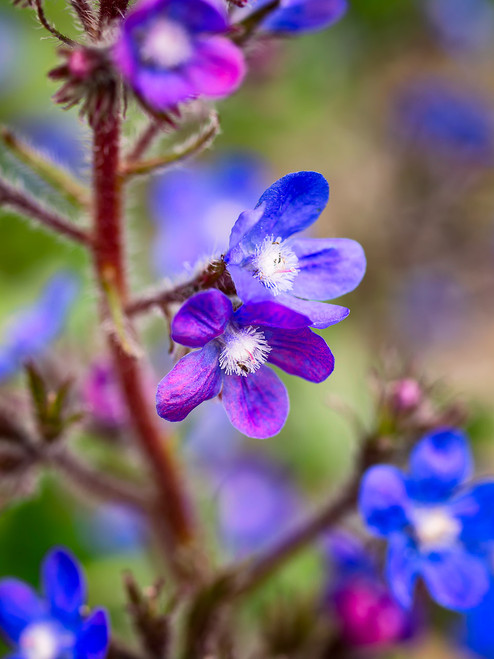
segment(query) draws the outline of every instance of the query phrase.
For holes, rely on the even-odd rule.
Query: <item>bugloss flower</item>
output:
[[[411,605],[416,577],[422,577],[432,597],[442,606],[456,610],[467,610],[477,605],[485,595],[489,586],[489,573],[487,557],[485,553],[486,543],[494,539],[494,519],[492,513],[494,501],[494,482],[485,482],[469,487],[461,486],[472,474],[472,461],[466,437],[460,431],[445,429],[425,436],[412,451],[410,459],[410,471],[407,475],[392,465],[378,465],[368,470],[362,481],[359,504],[361,513],[371,531],[389,539],[387,562],[387,575],[393,593],[404,606]]]
[[[274,33],[301,33],[318,31],[329,27],[343,17],[347,10],[348,4],[346,0],[281,0],[278,7],[269,13],[260,25],[261,30]],[[270,0],[256,0],[248,3],[248,9],[236,13],[235,18],[241,19],[247,17],[253,9],[255,11],[269,4]]]
[[[21,311],[10,320],[3,334],[3,339],[0,345],[0,381],[12,375],[28,360],[39,356],[57,336],[64,325],[68,312],[77,292],[78,287],[75,278],[70,273],[61,273],[51,278],[45,287],[40,297],[32,306]]]
[[[128,83],[146,104],[158,111],[166,111],[180,103],[203,95],[209,97],[223,97],[233,92],[239,85],[245,73],[243,54],[229,39],[220,35],[230,29],[225,7],[221,2],[213,0],[141,0],[124,20],[119,39],[114,48],[114,60]]]
[[[218,290],[209,290],[198,294],[188,300],[177,313],[172,324],[172,337],[178,343],[198,350],[183,357],[159,383],[157,393],[157,412],[163,418],[170,421],[181,421],[199,404],[220,394],[227,414],[233,426],[248,436],[264,438],[274,435],[280,431],[288,415],[289,403],[286,388],[277,375],[265,365],[268,361],[289,373],[314,382],[321,382],[330,375],[334,367],[334,359],[324,340],[308,328],[309,319],[302,315],[271,301],[247,304],[234,311],[231,300]]]
[[[15,649],[10,659],[105,659],[109,637],[109,623],[105,611],[97,608],[86,619],[81,615],[86,603],[86,585],[80,568],[73,556],[63,549],[54,549],[45,557],[42,567],[42,581],[44,598],[40,598],[27,584],[12,578],[0,580],[0,628],[6,639]]]
[[[362,247],[355,241],[347,239],[292,238],[293,235],[310,227],[317,219],[327,203],[330,189],[323,176],[314,172],[298,172],[283,177],[264,192],[254,210],[246,211],[240,215],[231,232],[229,249],[225,256],[225,261],[241,299],[251,302],[271,299],[308,317],[312,326],[324,328],[339,322],[348,315],[349,309],[340,306],[325,304],[319,301],[338,297],[354,289],[360,282],[365,272],[366,262]]]

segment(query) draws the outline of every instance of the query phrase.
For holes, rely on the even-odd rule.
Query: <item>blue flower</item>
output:
[[[166,111],[201,95],[214,98],[227,96],[237,89],[245,73],[245,64],[241,50],[223,35],[229,28],[228,17],[224,5],[212,0],[189,0],[185,3],[181,0],[141,0],[124,19],[120,36],[114,49],[114,61],[128,83],[145,104],[158,111]]]
[[[52,277],[46,285],[40,297],[32,306],[17,313],[9,322],[3,334],[3,340],[0,346],[0,381],[14,374],[28,360],[40,356],[63,328],[68,312],[77,293],[78,285],[73,275],[67,272],[62,272]]]
[[[489,592],[480,605],[468,612],[464,617],[461,633],[461,637],[462,645],[472,652],[477,656],[487,659],[494,659],[494,635],[492,629],[492,622],[494,619],[494,583],[491,584]]]
[[[176,342],[191,348],[200,348],[184,356],[159,383],[156,402],[158,414],[168,421],[181,421],[199,404],[220,394],[228,417],[233,426],[248,436],[262,438],[273,436],[280,431],[288,415],[289,404],[286,388],[276,374],[264,364],[269,362],[292,374],[313,382],[323,382],[334,369],[334,359],[324,340],[308,328],[308,318],[272,301],[247,304],[235,311],[229,298],[217,290],[209,290],[198,294],[186,301],[175,317],[172,326],[172,337]]]
[[[361,513],[371,532],[388,538],[387,575],[393,593],[404,606],[410,606],[417,577],[422,577],[433,599],[443,606],[455,610],[468,610],[479,604],[489,588],[489,570],[485,552],[486,544],[494,539],[494,519],[492,515],[494,500],[494,482],[484,482],[468,487],[461,487],[472,474],[472,461],[467,440],[463,433],[457,430],[443,429],[427,435],[415,446],[410,458],[410,474],[405,474],[394,466],[378,465],[368,470],[362,480],[359,505]]]
[[[494,9],[488,0],[426,0],[424,7],[425,12],[429,20],[445,47],[454,51],[471,51],[489,47],[494,35]]]
[[[28,585],[21,581],[11,578],[0,580],[0,627],[6,639],[15,649],[9,659],[104,659],[108,647],[109,637],[109,623],[106,612],[100,608],[95,610],[85,619],[81,612],[86,603],[86,585],[80,567],[74,557],[63,548],[51,550],[45,558],[42,567],[42,581],[44,598],[40,598]]]
[[[347,0],[281,0],[279,6],[274,10],[270,12],[260,25],[261,30],[273,33],[289,33],[294,34],[318,31],[329,27],[341,19],[348,9]],[[234,13],[235,20],[246,18],[252,10],[256,11],[263,6],[269,4],[269,0],[255,0],[249,3],[249,9]]]
[[[323,176],[314,172],[298,172],[286,176],[276,182],[264,192],[254,210],[246,211],[240,215],[231,232],[229,249],[225,256],[225,261],[235,284],[238,294],[242,300],[251,302],[271,299],[308,317],[312,326],[323,328],[339,322],[348,315],[349,309],[340,306],[325,304],[319,301],[338,297],[354,289],[360,282],[365,272],[366,262],[362,248],[357,242],[347,239],[291,238],[294,234],[308,228],[316,221],[328,201],[329,187]]]
[[[153,261],[156,272],[162,277],[182,273],[184,265],[193,266],[200,258],[217,256],[226,250],[232,219],[236,217],[246,208],[254,204],[265,186],[266,174],[265,167],[259,159],[250,154],[240,152],[225,154],[215,161],[172,171],[156,178],[153,182],[150,195],[150,209],[158,231],[153,241]]]

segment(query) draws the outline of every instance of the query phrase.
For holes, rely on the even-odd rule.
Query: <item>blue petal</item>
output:
[[[255,326],[262,325],[268,327],[282,328],[291,330],[305,328],[311,323],[308,318],[282,305],[272,301],[264,301],[266,302],[249,303],[244,305],[235,313],[234,318],[235,322],[242,326],[254,325]]]
[[[403,529],[408,523],[408,512],[409,502],[403,473],[395,467],[386,465],[377,465],[367,470],[362,479],[359,497],[359,506],[360,512],[370,529],[378,535],[387,536],[396,531]]]
[[[355,241],[343,238],[337,239],[319,239],[298,239],[292,244],[292,248],[299,260],[299,271],[294,281],[293,288],[290,292],[298,297],[310,300],[329,300],[345,294],[356,288],[363,278],[366,267],[366,260],[364,252],[360,244]]]
[[[253,210],[247,210],[241,213],[235,223],[230,233],[229,246],[229,250],[225,256],[225,261],[228,263],[240,263],[246,255],[239,244],[246,233],[261,219],[264,210],[263,207],[259,207]]]
[[[296,34],[317,31],[329,27],[341,19],[346,12],[348,7],[347,0],[294,0],[283,4],[279,9],[272,12],[262,24],[262,29],[272,32]]]
[[[288,415],[289,407],[288,395],[284,385],[276,374],[266,366],[262,366],[258,371],[247,376],[225,376],[222,397],[224,407],[232,425],[247,436],[262,439],[276,435],[282,428]]]
[[[350,312],[347,308],[340,306],[317,301],[308,301],[286,294],[281,294],[275,299],[281,304],[310,318],[310,326],[320,329],[326,328],[340,322],[346,318]]]
[[[42,602],[38,596],[30,586],[18,580],[9,578],[0,581],[0,628],[6,638],[17,644],[20,636],[27,625],[42,617],[46,614],[46,610]]]
[[[459,611],[472,609],[480,603],[488,591],[489,587],[489,572],[486,559],[469,553],[461,545],[451,548],[435,551],[423,559],[421,572],[432,598],[443,607]]]
[[[415,447],[410,456],[410,470],[411,474],[410,491],[411,496],[422,501],[440,501],[448,497],[454,489],[469,477],[472,472],[472,459],[467,438],[463,432],[453,429],[442,429],[425,436]]]
[[[74,556],[63,548],[51,550],[44,559],[42,567],[42,582],[45,595],[50,605],[53,617],[63,620],[70,619],[78,616],[81,608],[86,602],[86,585],[82,571]]]
[[[462,527],[461,536],[465,543],[469,543],[484,542],[494,540],[494,482],[485,482],[477,485],[471,489],[455,498],[449,505],[451,512],[460,522]]]
[[[220,348],[213,340],[203,348],[187,355],[180,360],[174,367],[161,381],[158,386],[156,398],[157,414],[168,421],[181,421],[196,407],[201,403],[218,395],[221,387],[221,371],[219,367],[219,356]]]
[[[374,559],[360,539],[346,531],[338,530],[327,535],[323,540],[323,545],[326,554],[334,566],[338,578],[344,578],[354,573],[367,574],[371,576],[375,576],[377,572],[376,564]]]
[[[305,379],[309,381],[318,383],[327,379],[334,369],[334,358],[324,339],[307,328],[298,330],[270,329],[262,327],[266,339],[271,349],[267,360],[288,373]]]
[[[228,270],[235,285],[236,290],[239,297],[244,303],[254,302],[273,299],[273,295],[270,290],[263,285],[258,278],[254,277],[252,272],[240,266],[228,264]]]
[[[323,176],[315,172],[298,172],[287,175],[276,182],[264,192],[256,206],[256,210],[262,209],[262,216],[241,238],[239,246],[246,255],[253,253],[257,245],[260,245],[267,236],[284,239],[307,228],[315,222],[326,205],[329,197],[329,186]],[[234,227],[232,235],[237,236],[241,233]],[[230,257],[227,253],[227,262]],[[239,220],[244,223],[245,219]]]
[[[77,643],[75,649],[75,659],[104,659],[109,645],[110,627],[108,617],[105,610],[97,609],[92,614],[84,623],[78,637]]]
[[[175,317],[172,324],[172,338],[176,342],[189,347],[201,347],[211,340],[222,334],[233,313],[232,305],[228,297],[218,290],[208,290],[195,295],[184,303]]]
[[[386,575],[392,592],[397,601],[404,607],[408,609],[412,606],[415,586],[419,567],[419,556],[416,549],[410,539],[405,534],[397,533],[392,535],[390,539],[386,561]]]

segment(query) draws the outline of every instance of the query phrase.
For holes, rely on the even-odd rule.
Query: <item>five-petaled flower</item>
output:
[[[199,404],[220,394],[227,414],[233,426],[248,436],[262,438],[273,436],[280,431],[288,415],[289,403],[286,388],[277,375],[265,366],[266,362],[276,365],[287,372],[313,382],[322,382],[333,372],[334,360],[331,352],[323,339],[308,328],[310,322],[308,318],[273,301],[246,304],[234,311],[231,300],[218,290],[210,290],[198,294],[188,300],[177,313],[172,324],[172,337],[178,343],[193,348],[201,348],[182,358],[159,384],[157,392],[157,410],[159,415],[168,421],[181,421]]]
[[[494,539],[494,522],[492,514],[494,499],[494,482],[482,482],[470,487],[461,487],[472,472],[472,461],[467,439],[459,430],[442,429],[424,437],[411,452],[409,474],[404,473],[394,466],[380,465],[370,468],[364,476],[361,487],[359,504],[361,513],[371,531],[389,539],[386,571],[391,588],[398,600],[406,607],[413,601],[413,591],[418,576],[422,577],[432,597],[442,606],[455,610],[468,610],[479,604],[489,588],[489,569],[485,546]]]
[[[201,95],[214,98],[223,97],[233,92],[240,84],[245,73],[245,66],[242,53],[229,39],[221,35],[230,29],[225,7],[214,0],[141,0],[125,18],[118,41],[114,46],[113,55],[115,63],[129,84],[146,105],[157,111],[166,111]]]
[[[11,578],[0,580],[0,627],[7,641],[16,648],[10,659],[60,659],[70,657],[76,659],[105,659],[109,638],[109,622],[104,609],[96,609],[87,618],[82,616],[86,601],[86,587],[83,575],[77,561],[64,548],[52,549],[45,558],[42,567],[42,576],[44,599],[40,598],[31,587],[21,581]]]
[[[326,205],[329,197],[329,187],[324,177],[316,172],[300,172],[286,175],[265,191],[254,210],[246,211],[240,215],[231,232],[229,249],[224,258],[241,300],[252,302],[271,299],[308,317],[313,327],[324,328],[339,322],[348,315],[349,310],[343,306],[325,304],[321,301],[338,297],[354,289],[360,282],[365,272],[366,262],[363,250],[359,243],[349,239],[292,238],[293,234],[305,230],[315,222]]]

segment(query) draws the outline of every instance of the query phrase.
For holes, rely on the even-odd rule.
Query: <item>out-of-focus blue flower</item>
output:
[[[267,176],[264,164],[255,156],[240,152],[226,154],[214,162],[204,163],[184,169],[177,169],[156,178],[151,186],[150,199],[151,213],[157,228],[157,234],[153,242],[153,260],[156,271],[161,277],[179,274],[184,268],[184,264],[193,265],[201,258],[219,255],[226,250],[232,221],[246,208],[254,205],[265,186]]]
[[[40,297],[32,306],[20,311],[11,318],[4,330],[2,340],[0,344],[0,381],[12,375],[28,360],[40,356],[61,331],[65,323],[70,308],[78,291],[78,284],[76,278],[70,272],[61,272],[50,279],[43,290]]]
[[[184,303],[172,322],[172,337],[179,344],[199,349],[184,356],[159,383],[156,398],[158,415],[169,421],[181,421],[199,404],[222,393],[222,402],[233,426],[248,436],[259,438],[267,438],[278,433],[286,421],[289,405],[286,388],[274,371],[266,367],[266,361],[290,373],[312,382],[323,382],[334,369],[334,359],[324,340],[308,328],[309,318],[274,302],[268,301],[243,305],[235,312],[229,298],[216,289],[199,293]]]
[[[461,633],[461,640],[463,645],[476,656],[486,659],[494,659],[494,635],[492,629],[492,624],[494,617],[494,583],[491,583],[490,589],[487,595],[479,606],[468,612],[464,617]]]
[[[261,30],[273,33],[298,34],[318,31],[329,27],[341,19],[348,9],[347,0],[281,0],[278,7],[269,13],[260,25]],[[256,11],[263,6],[269,4],[270,0],[251,0],[245,9],[235,12],[233,20],[240,20],[249,16],[252,11]]]
[[[449,164],[453,163],[474,166],[491,166],[494,162],[494,111],[485,101],[470,90],[458,87],[441,78],[426,78],[415,82],[402,91],[397,100],[395,121],[398,134],[412,148],[418,148],[431,157],[443,159]]]
[[[424,0],[424,8],[428,19],[446,48],[452,51],[473,51],[492,46],[494,35],[494,8],[488,0]]]
[[[95,422],[110,429],[122,428],[128,422],[129,416],[125,403],[120,393],[113,369],[108,363],[101,361],[93,364],[84,382],[83,389],[83,396],[87,410]]]
[[[115,504],[104,504],[99,506],[87,516],[83,517],[78,526],[81,533],[81,539],[89,551],[104,554],[118,554],[139,551],[144,547],[146,540],[146,531],[145,520],[138,514],[126,506]]]
[[[276,182],[264,192],[254,210],[245,211],[240,215],[231,232],[229,249],[225,256],[225,261],[236,287],[238,294],[243,301],[256,302],[275,298],[277,302],[308,317],[312,326],[323,328],[341,322],[350,311],[344,307],[326,304],[320,301],[338,297],[353,290],[360,282],[365,272],[366,260],[362,247],[355,241],[341,238],[337,239],[291,238],[294,234],[303,231],[315,222],[326,205],[329,197],[329,186],[323,176],[315,172],[299,172],[287,175]]]
[[[490,576],[486,547],[494,538],[494,519],[492,513],[494,501],[494,482],[482,482],[470,487],[463,486],[472,473],[472,459],[466,437],[459,430],[443,429],[425,436],[415,447],[410,456],[410,471],[407,475],[392,465],[379,465],[368,469],[362,480],[359,503],[361,513],[371,532],[389,539],[387,562],[387,576],[394,595],[403,606],[411,606],[415,583],[419,575],[423,578],[433,599],[443,606],[455,610],[468,610],[478,605],[488,592]]]
[[[354,647],[385,647],[408,639],[412,636],[415,626],[414,616],[397,602],[383,582],[376,563],[357,538],[345,532],[337,532],[330,535],[325,541],[326,549],[331,566],[331,577],[325,593],[325,605],[330,607],[338,625],[339,631],[345,642]]]
[[[227,96],[237,89],[245,73],[245,65],[242,51],[222,34],[230,29],[225,4],[212,0],[189,0],[185,3],[181,0],[141,0],[126,17],[121,28],[121,34],[114,49],[114,61],[128,83],[144,103],[158,111],[167,111],[181,103],[200,96],[216,98]]]
[[[280,466],[269,460],[258,456],[240,456],[228,467],[218,491],[218,519],[220,534],[227,549],[236,556],[243,556],[261,550],[272,543],[292,525],[296,517],[299,504],[298,497],[285,472]]]
[[[51,550],[45,558],[42,567],[42,581],[44,598],[40,598],[29,585],[10,577],[0,581],[0,628],[5,638],[15,649],[10,659],[61,659],[67,657],[78,659],[104,659],[109,644],[109,622],[106,612],[102,609],[96,609],[86,619],[82,615],[82,610],[86,603],[86,584],[80,567],[74,557],[63,548]]]

